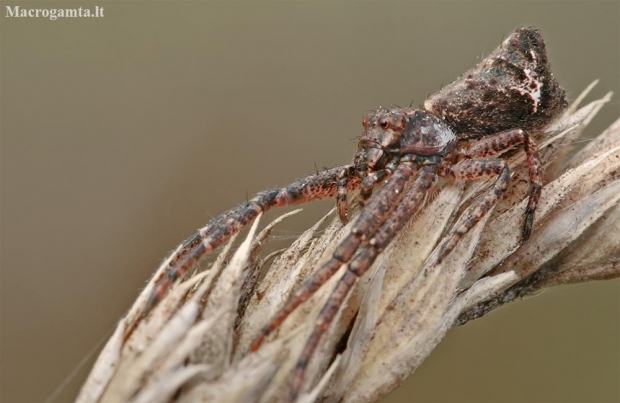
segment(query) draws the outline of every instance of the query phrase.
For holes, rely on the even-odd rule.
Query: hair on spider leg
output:
[[[359,135],[348,139],[349,141],[358,142],[361,138],[363,136]]]
[[[506,38],[506,33],[505,31],[502,35],[501,40],[499,43],[499,47],[502,48],[503,48],[504,42]]]

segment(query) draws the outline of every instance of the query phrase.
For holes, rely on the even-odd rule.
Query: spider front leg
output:
[[[455,165],[448,163],[444,163],[440,170],[440,175],[450,179],[460,179],[468,181],[472,181],[485,177],[498,175],[498,178],[487,193],[473,208],[465,220],[451,233],[449,238],[442,247],[438,255],[440,261],[454,248],[459,241],[491,208],[497,202],[508,186],[510,178],[509,169],[504,161],[499,159],[489,159],[487,160],[465,160]]]
[[[336,199],[336,205],[339,217],[342,223],[344,224],[348,223],[349,219],[348,212],[348,203],[347,196],[349,192],[348,185],[349,181],[349,177],[353,171],[350,166],[347,166],[338,172],[337,177],[338,178],[337,185],[337,189],[338,191]],[[358,177],[354,178],[359,181]]]
[[[367,247],[363,249],[349,262],[348,269],[340,279],[332,293],[320,312],[314,328],[298,360],[294,371],[290,395],[292,399],[296,398],[302,386],[306,368],[322,336],[326,332],[350,291],[358,278],[365,274],[372,265],[377,257],[389,244],[407,222],[409,218],[416,214],[423,205],[424,200],[436,177],[437,165],[430,165],[421,169],[419,176],[392,213],[369,240]]]
[[[324,284],[331,278],[340,267],[351,259],[363,241],[369,238],[389,214],[400,197],[404,188],[415,171],[411,162],[407,162],[399,165],[390,179],[369,202],[363,210],[349,233],[334,252],[332,258],[306,280],[302,284],[273,317],[261,330],[259,334],[250,346],[250,351],[256,351],[268,335],[280,326],[283,322],[295,308],[308,299]]]
[[[344,188],[350,191],[356,189],[361,181],[353,175],[356,169],[351,165],[329,169],[296,181],[284,188],[271,190],[259,193],[250,200],[239,206],[217,217],[182,244],[175,256],[169,257],[170,262],[166,270],[166,275],[160,282],[151,296],[148,302],[145,315],[161,300],[173,282],[189,270],[201,256],[212,251],[240,230],[261,213],[266,211],[275,206],[288,206],[335,197],[340,192],[339,182],[343,174],[352,179],[347,180]]]
[[[377,171],[374,171],[367,175],[362,181],[360,187],[360,195],[362,200],[362,204],[369,199],[372,194],[372,190],[379,182],[392,174],[396,168],[399,160],[396,157],[386,165],[385,168]]]
[[[525,219],[522,231],[523,242],[530,238],[536,208],[541,195],[543,178],[543,171],[541,162],[538,153],[538,147],[536,143],[528,133],[520,129],[512,129],[483,138],[466,151],[466,157],[471,158],[480,158],[498,154],[508,150],[518,144],[523,144],[526,154],[531,186],[531,190],[525,214]]]

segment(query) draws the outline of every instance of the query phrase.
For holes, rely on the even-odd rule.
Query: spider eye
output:
[[[364,118],[362,122],[364,128],[368,128],[370,124],[370,123],[368,118]]]
[[[385,119],[382,119],[380,122],[380,126],[385,129],[386,128],[389,126],[389,122]]]

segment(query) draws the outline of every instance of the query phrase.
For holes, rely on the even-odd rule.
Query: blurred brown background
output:
[[[516,27],[535,24],[543,31],[556,75],[574,99],[594,78],[602,79],[590,100],[612,89],[617,94],[587,130],[587,137],[599,133],[619,116],[620,64],[620,3],[616,1],[536,2],[328,2],[314,3],[108,2],[3,2],[1,18],[1,338],[2,402],[39,402],[48,397],[114,326],[163,257],[182,240],[215,215],[245,200],[247,194],[286,184],[319,168],[348,162],[354,153],[363,113],[380,105],[421,103],[426,95],[471,67]],[[388,402],[620,402],[620,284],[617,280],[561,288],[505,308],[453,331],[412,379],[390,396]],[[105,7],[105,18],[55,20],[6,18],[6,5],[27,7],[73,7],[97,5]],[[306,206],[305,213],[281,225],[276,242],[288,241],[330,208],[332,201]],[[72,401],[92,362],[91,358],[55,400]]]

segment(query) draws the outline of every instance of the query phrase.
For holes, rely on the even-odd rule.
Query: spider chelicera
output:
[[[533,135],[549,124],[567,105],[565,93],[553,76],[547,58],[544,41],[537,28],[527,27],[515,31],[492,53],[475,67],[427,99],[423,109],[407,108],[378,109],[363,120],[364,130],[352,163],[326,170],[296,181],[283,188],[261,192],[245,203],[219,216],[183,243],[169,260],[167,271],[149,300],[146,314],[159,302],[174,281],[188,271],[201,256],[212,251],[260,214],[275,206],[287,206],[335,197],[340,220],[348,221],[348,193],[358,189],[364,205],[351,230],[334,252],[332,258],[310,276],[262,329],[250,346],[250,351],[256,351],[268,335],[276,329],[296,307],[311,297],[344,263],[349,265],[320,312],[314,328],[297,362],[292,379],[291,398],[298,396],[306,368],[322,336],[328,328],[358,278],[368,270],[377,257],[421,206],[438,176],[453,180],[471,181],[486,177],[497,177],[492,186],[474,205],[439,247],[439,259],[445,257],[459,241],[497,202],[508,187],[510,176],[509,168],[502,159],[492,158],[518,145],[523,145],[527,158],[531,188],[522,231],[523,241],[529,238],[536,208],[541,193],[543,173]]]

